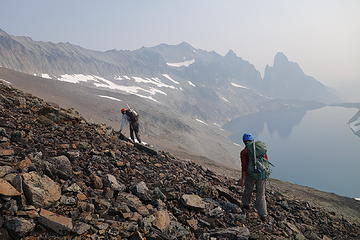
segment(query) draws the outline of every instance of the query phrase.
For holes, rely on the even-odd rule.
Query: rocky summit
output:
[[[118,133],[109,127],[88,122],[72,109],[64,109],[1,83],[0,86],[0,239],[179,239],[315,239],[359,239],[360,226],[333,213],[311,206],[308,202],[288,199],[279,191],[267,190],[269,217],[262,222],[254,210],[242,210],[240,200],[243,193],[236,180],[215,174],[210,170],[189,161],[178,159],[169,153],[148,148],[119,139]]]

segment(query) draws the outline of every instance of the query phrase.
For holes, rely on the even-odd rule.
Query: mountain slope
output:
[[[0,83],[1,136],[0,147],[0,238],[5,239],[26,237],[50,239],[61,238],[95,239],[101,237],[108,239],[128,238],[133,239],[252,239],[256,238],[267,239],[281,238],[302,239],[356,239],[360,230],[360,225],[350,222],[339,216],[311,206],[308,202],[288,199],[280,191],[268,191],[269,217],[268,222],[261,222],[254,211],[243,212],[239,206],[242,192],[234,180],[217,175],[211,171],[187,161],[176,159],[170,153],[160,152],[150,154],[143,148],[119,140],[111,128],[87,122],[73,110],[63,109],[47,103],[40,99]]]

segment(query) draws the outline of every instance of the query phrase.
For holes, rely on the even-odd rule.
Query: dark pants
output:
[[[135,131],[135,135],[139,143],[141,143],[141,140],[139,134],[139,125],[138,121],[134,121],[136,122],[130,122],[129,127],[130,125],[130,136],[133,141],[134,141],[134,133]]]

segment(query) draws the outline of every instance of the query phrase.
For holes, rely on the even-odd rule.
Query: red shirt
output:
[[[246,174],[247,176],[248,166],[248,162],[249,162],[247,149],[245,147],[240,153],[241,164],[242,168],[242,172]],[[266,153],[265,156],[264,156],[267,161],[268,159],[268,157]]]

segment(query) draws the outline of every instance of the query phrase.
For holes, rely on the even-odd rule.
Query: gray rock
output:
[[[61,156],[55,157],[48,160],[47,161],[47,165],[52,175],[55,175],[63,179],[69,179],[72,175],[72,166],[70,161],[66,156],[62,155]]]
[[[166,197],[164,193],[163,195],[163,193],[157,186],[154,190],[155,197],[162,200],[166,200]]]
[[[80,185],[79,187],[78,184],[74,183],[73,184],[66,188],[65,190],[68,192],[72,192],[77,193],[81,191]]]
[[[11,232],[20,237],[24,236],[28,233],[34,230],[35,226],[35,224],[33,220],[29,220],[22,218],[18,217],[6,216],[5,219],[5,227]]]
[[[12,167],[8,166],[0,166],[0,178],[1,178],[8,174],[13,172],[14,171]]]
[[[209,237],[213,237],[221,239],[236,240],[248,240],[250,236],[250,232],[248,228],[244,227],[240,227],[238,226],[236,227],[229,228],[223,229],[215,229],[209,233],[205,234],[206,235]]]
[[[150,193],[149,189],[147,187],[145,182],[142,181],[135,185],[130,188],[131,192],[142,200],[145,201],[149,201],[151,200]]]
[[[112,188],[113,190],[122,192],[123,191],[126,189],[126,186],[122,184],[120,184],[114,176],[110,174],[106,174],[106,175],[103,180],[103,184],[108,187]]]
[[[76,203],[76,199],[72,197],[61,196],[60,201],[61,204],[66,205],[75,205]]]
[[[189,235],[189,231],[180,223],[176,221],[171,221],[170,224],[169,231],[168,229],[169,235],[174,237],[174,239],[181,239],[186,236]]]
[[[74,232],[79,235],[81,235],[88,231],[91,227],[91,226],[85,223],[81,222],[78,222],[74,224],[73,232]]]

